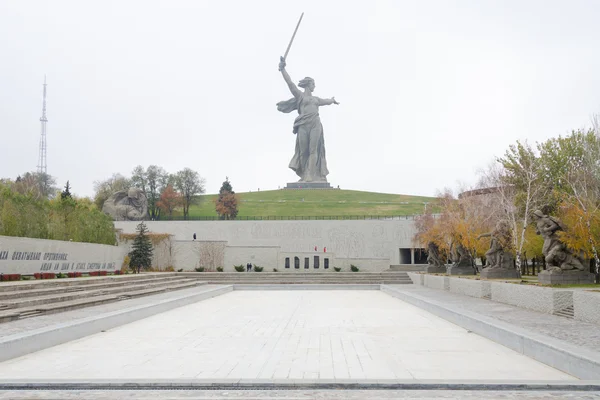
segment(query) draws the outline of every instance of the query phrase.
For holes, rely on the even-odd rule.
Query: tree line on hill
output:
[[[135,187],[141,189],[148,201],[148,210],[149,218],[153,220],[170,219],[176,214],[181,213],[184,219],[188,219],[191,205],[197,204],[200,200],[200,195],[205,193],[205,187],[206,181],[197,172],[187,168],[175,173],[169,173],[162,167],[155,165],[151,165],[146,168],[140,165],[133,169],[130,178],[118,173],[105,180],[94,182],[95,195],[94,202],[98,208],[102,209],[103,204],[113,193]],[[215,202],[215,210],[220,219],[235,219],[238,213],[237,204],[237,198],[227,177]]]
[[[469,251],[474,259],[483,256],[489,246],[487,241],[477,240],[481,234],[491,231],[496,223],[501,220],[506,222],[510,228],[511,242],[503,244],[514,253],[517,268],[524,272],[523,268],[528,268],[527,260],[544,264],[542,253],[543,240],[536,232],[532,217],[536,210],[556,217],[563,222],[564,228],[559,234],[560,239],[573,251],[590,260],[597,274],[600,263],[598,246],[600,242],[600,119],[594,118],[590,129],[572,131],[569,135],[552,138],[533,146],[526,142],[519,141],[509,146],[505,153],[480,173],[480,180],[476,187],[455,197],[449,188],[438,195],[439,215],[426,214],[417,219],[415,240],[422,244],[435,243],[448,259],[452,247],[461,244]]]
[[[59,191],[55,185],[56,180],[47,174],[33,173],[27,173],[14,179],[0,179],[0,235],[94,243],[114,245],[116,241],[113,224],[110,218],[101,212],[89,198],[76,198],[71,193],[71,188],[68,180],[63,191]]]

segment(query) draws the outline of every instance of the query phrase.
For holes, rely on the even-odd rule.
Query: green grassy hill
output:
[[[319,216],[361,216],[365,215],[380,216],[414,215],[423,213],[425,202],[432,203],[436,198],[428,197],[343,190],[274,190],[243,193],[238,193],[239,205],[239,217],[273,217],[296,216],[300,217]],[[199,203],[190,207],[190,217],[211,217],[216,216],[214,201],[217,195],[204,195],[199,197]]]

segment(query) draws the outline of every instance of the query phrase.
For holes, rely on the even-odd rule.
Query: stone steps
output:
[[[0,293],[8,292],[34,290],[43,288],[81,286],[114,282],[123,282],[150,279],[172,279],[178,275],[175,273],[143,273],[141,274],[119,275],[96,277],[88,277],[53,279],[27,281],[5,282],[0,283]]]
[[[405,272],[351,273],[314,273],[288,272],[284,273],[254,272],[250,273],[242,272],[231,273],[227,272],[220,273],[216,272],[194,273],[196,274],[181,273],[185,276],[194,276],[207,282],[213,284],[308,284],[379,284],[383,283],[392,284],[411,284],[412,282]]]
[[[0,308],[3,301],[8,299],[30,297],[48,295],[60,293],[82,292],[80,291],[135,285],[160,281],[161,282],[182,279],[175,275],[171,275],[162,277],[154,275],[147,277],[140,274],[141,278],[133,279],[122,278],[117,280],[113,279],[95,280],[91,282],[85,282],[88,278],[73,278],[83,281],[82,283],[72,282],[66,286],[59,284],[63,282],[52,281],[47,284],[36,284],[34,289],[24,289],[8,291],[0,291]]]
[[[564,317],[572,319],[574,318],[574,306],[570,306],[565,308],[554,312],[553,314],[555,315]]]
[[[0,305],[0,323],[20,319],[55,313],[138,297],[156,294],[163,292],[184,289],[206,284],[206,282],[173,274],[165,275],[165,279],[155,276],[151,279],[138,278],[112,281],[113,286],[99,288],[95,285],[81,285],[82,290],[42,296],[29,296],[19,297],[20,290],[12,292],[14,296],[11,300]],[[52,286],[52,290],[56,288],[56,282],[52,281],[39,286]],[[110,284],[110,280],[99,280],[103,286]],[[72,285],[67,285],[63,289],[73,289]],[[74,278],[84,280],[86,278]]]
[[[77,291],[73,291],[65,293],[58,293],[47,295],[28,297],[24,298],[20,296],[8,300],[4,300],[0,303],[0,307],[4,307],[4,309],[12,309],[68,301],[98,296],[116,294],[120,293],[148,289],[165,286],[167,282],[172,285],[182,284],[189,282],[197,282],[196,280],[185,278],[171,279],[163,281],[159,279],[152,279],[148,281],[135,281],[131,282],[125,287],[119,283],[117,287],[106,287],[98,289],[81,288]],[[16,294],[20,295],[20,291]]]

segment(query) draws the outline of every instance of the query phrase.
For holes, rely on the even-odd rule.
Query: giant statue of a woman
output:
[[[327,167],[322,124],[319,115],[319,106],[339,104],[334,97],[330,99],[322,99],[312,95],[315,88],[314,79],[307,77],[301,80],[298,85],[304,92],[300,91],[291,79],[285,68],[286,64],[282,57],[279,68],[294,98],[277,103],[278,110],[287,114],[297,109],[299,116],[294,120],[293,131],[296,136],[295,153],[289,165],[300,178],[299,182],[327,182],[328,171]]]

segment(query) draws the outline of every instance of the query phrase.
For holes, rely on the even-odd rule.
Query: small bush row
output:
[[[108,272],[109,271],[92,271],[87,274],[90,276],[107,276]]]
[[[3,274],[1,275],[0,276],[0,280],[3,281],[17,281],[21,279],[21,274]]]
[[[54,279],[56,278],[56,274],[52,273],[34,273],[34,278],[37,279]]]

